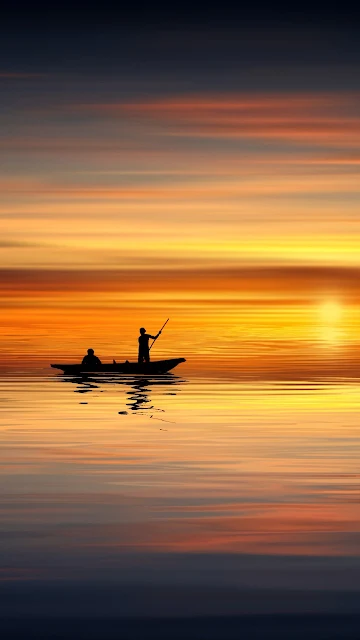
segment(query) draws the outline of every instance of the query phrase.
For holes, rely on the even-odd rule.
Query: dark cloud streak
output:
[[[360,267],[338,267],[290,266],[266,268],[259,267],[229,268],[218,269],[208,268],[195,268],[190,263],[187,270],[186,263],[177,268],[140,270],[136,269],[53,269],[48,271],[41,269],[0,269],[0,291],[10,290],[33,293],[34,291],[54,293],[69,292],[129,292],[136,290],[148,290],[151,284],[153,290],[176,290],[197,291],[260,292],[275,291],[279,294],[306,294],[327,291],[338,291],[351,297],[360,298]]]

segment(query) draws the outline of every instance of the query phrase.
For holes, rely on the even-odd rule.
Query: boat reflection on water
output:
[[[186,379],[168,373],[162,375],[142,377],[144,376],[124,376],[100,375],[93,374],[89,375],[83,374],[80,376],[71,376],[63,374],[57,377],[58,380],[76,385],[75,393],[85,394],[96,391],[101,392],[103,386],[113,385],[112,386],[130,387],[126,392],[127,400],[125,404],[126,408],[141,415],[148,415],[149,413],[164,412],[164,409],[158,408],[153,404],[152,395],[156,386],[156,395],[169,395],[177,395],[180,385],[187,383]],[[125,414],[129,412],[125,410],[118,413]],[[161,386],[161,390],[157,389]]]

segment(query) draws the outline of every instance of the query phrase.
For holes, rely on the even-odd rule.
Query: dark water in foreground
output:
[[[72,378],[57,376],[3,377],[0,381],[1,440],[1,541],[0,608],[6,637],[51,637],[86,637],[220,637],[256,637],[356,637],[360,584],[360,510],[359,506],[360,386],[356,380],[345,379],[275,382],[191,378],[168,375],[161,378]]]

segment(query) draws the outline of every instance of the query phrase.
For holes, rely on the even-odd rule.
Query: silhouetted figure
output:
[[[87,351],[87,355],[83,358],[82,363],[85,367],[89,369],[92,368],[97,368],[101,363],[100,359],[96,356],[95,357],[94,350],[92,349],[88,349]]]
[[[146,328],[140,328],[140,335],[138,339],[139,345],[138,359],[138,363],[144,363],[142,362],[150,363],[149,345],[148,343],[150,338],[154,340],[158,338],[161,332],[161,331],[155,336],[146,333]]]

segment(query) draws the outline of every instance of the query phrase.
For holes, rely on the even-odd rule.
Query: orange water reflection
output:
[[[48,378],[1,378],[1,418],[2,475],[1,517],[8,553],[21,551],[30,558],[38,553],[66,554],[70,557],[87,552],[101,562],[102,554],[145,553],[221,553],[319,556],[358,556],[360,552],[360,526],[358,505],[359,411],[360,393],[357,383],[348,380],[338,381],[260,383],[218,379],[186,379],[170,375],[161,380],[129,378],[118,381],[110,378],[74,379],[59,375]]]

